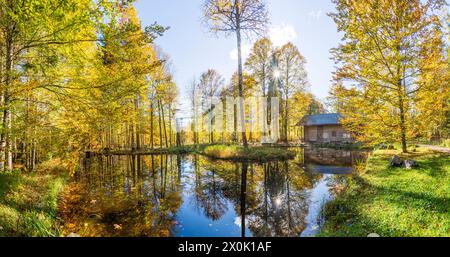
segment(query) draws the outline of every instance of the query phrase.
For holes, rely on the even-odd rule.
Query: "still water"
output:
[[[280,237],[315,236],[323,221],[320,213],[325,203],[333,198],[335,188],[345,182],[345,178],[353,173],[353,167],[365,154],[358,152],[298,148],[296,159],[288,161],[276,161],[262,164],[247,162],[238,163],[214,160],[197,155],[117,156],[99,156],[82,160],[72,185],[80,194],[71,194],[73,205],[65,216],[67,223],[63,230],[68,233],[74,232],[82,236],[163,236],[186,237],[253,237]]]

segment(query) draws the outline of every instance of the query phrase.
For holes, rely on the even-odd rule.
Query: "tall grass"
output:
[[[243,148],[236,146],[214,145],[216,146],[209,146],[204,149],[204,154],[208,156],[220,159],[227,159],[236,158],[242,155],[244,150]]]
[[[450,148],[450,139],[446,139],[444,140],[443,141],[442,146]]]
[[[54,169],[45,174],[42,171],[31,174],[25,174],[17,171],[0,174],[0,236],[27,237],[47,237],[60,236],[59,224],[57,215],[58,195],[62,189],[67,179],[66,175],[58,174],[50,174],[54,172]]]
[[[287,149],[278,148],[272,147],[252,147],[246,148],[239,146],[233,145],[229,146],[223,145],[206,146],[201,154],[214,158],[228,160],[234,160],[238,161],[241,160],[258,161],[262,162],[274,160],[284,160],[291,159],[295,157],[295,153]]]

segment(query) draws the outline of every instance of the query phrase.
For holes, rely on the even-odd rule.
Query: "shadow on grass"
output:
[[[395,204],[397,206],[405,208],[413,208],[417,209],[424,208],[430,211],[433,211],[445,214],[449,212],[450,208],[450,197],[437,197],[429,195],[424,193],[405,191],[397,189],[394,189],[388,186],[376,186],[369,183],[365,180],[359,177],[358,176],[357,182],[365,193],[369,195],[372,194],[382,198],[388,202]]]
[[[318,235],[320,237],[366,237],[372,233],[376,233],[383,237],[392,236],[403,236],[405,232],[392,226],[388,227],[383,224],[380,221],[370,217],[361,212],[358,207],[372,202],[372,200],[368,198],[363,199],[359,198],[356,192],[353,194],[347,194],[345,197],[339,198],[327,204],[325,208],[325,216],[327,220],[324,227],[323,227]],[[369,189],[364,189],[365,191]]]
[[[380,155],[372,156],[367,167],[367,173],[352,178],[348,190],[327,205],[325,211],[326,223],[319,236],[366,236],[370,233],[374,232],[384,236],[435,236],[450,235],[447,231],[450,223],[448,212],[450,208],[450,203],[446,188],[449,174],[450,160],[446,155],[433,153],[426,155],[422,154],[410,155],[405,158],[415,158],[419,164],[418,168],[410,170],[389,167],[389,155]],[[387,213],[379,213],[381,209]],[[364,210],[365,206],[372,209]]]
[[[7,194],[7,193],[11,191],[19,185],[21,181],[21,177],[18,174],[14,173],[0,173],[0,202],[4,201]]]
[[[57,195],[64,181],[60,178],[52,175],[38,174],[21,174],[17,172],[5,173],[0,174],[0,228],[0,236],[58,236],[56,220],[57,222]]]
[[[450,155],[437,155],[433,157],[426,161],[419,160],[419,166],[418,170],[420,170],[428,173],[431,177],[438,178],[444,177],[448,175],[447,173],[450,172]],[[428,167],[426,168],[421,168],[423,167]]]

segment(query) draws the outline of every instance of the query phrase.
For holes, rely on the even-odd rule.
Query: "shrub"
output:
[[[222,159],[226,159],[237,158],[242,154],[243,150],[243,148],[236,146],[232,146],[216,145],[214,146],[209,146],[204,149],[204,154],[211,157]]]

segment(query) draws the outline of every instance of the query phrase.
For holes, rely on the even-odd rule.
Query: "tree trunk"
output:
[[[1,130],[0,139],[0,169],[3,170],[12,170],[12,161],[10,136],[11,130],[11,115],[10,104],[9,89],[11,88],[12,80],[11,76],[13,63],[12,58],[12,48],[13,46],[12,31],[9,31],[6,36],[5,76],[5,88],[3,92],[3,114],[2,125],[3,129]],[[5,167],[5,161],[7,161],[7,167]]]
[[[135,98],[135,127],[136,133],[135,131],[136,145],[136,149],[138,149],[138,151],[141,147],[140,131],[139,120],[139,95],[136,100]]]
[[[289,140],[288,139],[288,129],[289,125],[288,122],[289,124],[288,118],[289,116],[288,115],[289,105],[287,97],[287,95],[286,94],[285,111],[285,117],[284,130],[285,136],[284,140],[286,144],[287,144]]]
[[[154,149],[154,118],[153,101],[150,104],[150,135],[151,149]]]
[[[171,148],[173,146],[172,137],[173,134],[172,129],[172,113],[171,104],[169,104],[169,140]]]
[[[232,139],[234,143],[238,143],[237,126],[238,122],[237,119],[238,115],[237,112],[237,108],[235,104],[233,107],[234,117],[234,121],[233,119],[234,125],[233,123],[234,129]]]
[[[166,124],[165,120],[164,107],[161,103],[160,105],[161,107],[163,128],[164,132],[165,144],[166,148],[168,148],[168,144],[167,131]]]
[[[131,143],[131,150],[134,150],[132,151],[136,150],[135,137],[134,125],[132,124],[135,122],[131,121],[130,128],[130,135],[131,139],[130,137]]]
[[[176,135],[176,145],[177,147],[181,147],[182,145],[181,136],[181,132],[177,130]]]
[[[266,70],[265,65],[263,65],[262,76],[261,81],[262,85],[262,95],[264,99],[267,96],[266,91]],[[263,131],[262,135],[264,139],[267,135],[267,112],[263,109],[262,111],[263,115],[262,120],[263,118]]]
[[[159,137],[160,139],[159,144],[161,150],[162,148],[163,141],[162,138],[162,128],[161,111],[161,103],[159,99],[158,101],[158,106],[159,112],[158,110],[159,124]]]
[[[36,166],[37,160],[37,144],[35,140],[36,139],[33,139],[32,148],[32,157],[31,170],[34,170]],[[35,133],[36,135],[36,130]]]
[[[236,31],[237,37],[238,59],[238,80],[239,100],[241,121],[242,131],[242,138],[243,144],[245,148],[248,148],[248,144],[246,135],[245,112],[244,108],[243,91],[243,74],[242,59],[241,38],[240,17],[240,13],[239,4],[235,4],[236,12],[236,21],[237,27]]]
[[[214,133],[212,121],[212,118],[210,118],[210,124],[211,122],[210,129],[210,140],[211,144],[214,144]]]
[[[9,107],[8,118],[8,131],[9,129],[7,140],[7,154],[8,160],[7,158],[8,164],[8,166],[7,167],[10,172],[13,168],[13,152],[12,135],[11,131],[12,127],[12,112],[11,107]]]
[[[192,108],[193,116],[192,128],[193,134],[193,143],[197,145],[199,144],[198,140],[197,125],[197,108],[196,104],[195,95],[192,100],[192,102],[193,110]]]
[[[400,117],[400,121],[401,139],[402,151],[403,153],[407,153],[408,152],[407,147],[406,128],[405,110],[404,105],[404,99],[402,87],[402,83],[400,80],[399,97],[399,101]]]
[[[138,114],[136,121],[136,145],[137,149],[141,149],[141,131],[139,119],[139,115]],[[137,108],[138,111],[140,107],[139,104],[139,99],[137,102],[137,107],[138,109]]]
[[[3,171],[4,169],[4,153],[3,140],[4,136],[2,131],[0,134],[0,171]],[[0,81],[4,81],[4,77],[5,73],[3,65],[4,61],[5,54],[4,49],[0,47]],[[2,107],[3,108],[5,106],[4,101],[4,91],[0,92],[0,107]],[[0,114],[0,121],[3,121],[3,111],[1,111]]]

